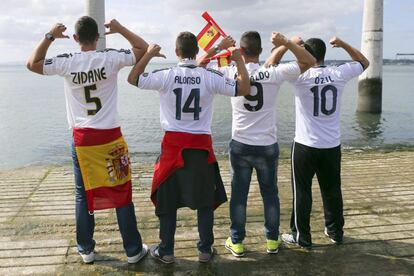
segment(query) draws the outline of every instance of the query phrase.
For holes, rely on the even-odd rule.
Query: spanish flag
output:
[[[88,209],[91,212],[98,210],[113,208],[119,208],[127,205],[132,202],[132,194],[131,173],[130,160],[127,145],[122,135],[120,128],[108,129],[96,129],[80,128],[73,131],[76,151],[83,180],[86,194]]]
[[[231,62],[231,53],[229,51],[225,51],[225,52],[220,53],[210,58],[209,60],[212,60],[217,59],[218,65],[218,67],[223,67],[228,66]]]
[[[218,58],[218,67],[224,67],[229,65],[231,61],[230,60],[230,56],[224,57],[225,56]]]
[[[197,36],[198,45],[205,51],[208,51],[217,40],[220,36],[219,30],[213,25],[209,23],[206,24],[206,25]]]

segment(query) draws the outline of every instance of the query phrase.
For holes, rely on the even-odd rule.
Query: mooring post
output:
[[[370,62],[370,66],[365,71],[359,78],[358,91],[359,89],[357,111],[373,113],[382,113],[382,77],[383,55],[383,0],[365,0],[364,5],[362,43],[362,53],[367,57]]]
[[[86,0],[86,14],[91,17],[95,19],[98,25],[99,38],[98,42],[97,47],[98,50],[106,48],[105,29],[104,25],[105,21],[105,0]]]

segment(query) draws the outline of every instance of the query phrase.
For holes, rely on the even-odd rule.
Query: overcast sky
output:
[[[181,31],[187,30],[197,34],[206,23],[200,14],[207,10],[224,31],[238,39],[243,31],[256,30],[262,35],[264,59],[270,48],[269,36],[272,31],[279,31],[288,36],[299,35],[304,38],[319,37],[326,41],[335,34],[359,48],[361,39],[363,0],[315,0],[311,1],[303,0],[211,0],[207,1],[175,0],[153,1],[145,0],[106,0],[106,20],[115,18],[149,42],[155,42],[161,45],[169,61],[175,61],[174,44],[176,35]],[[54,23],[61,22],[68,26],[67,34],[71,36],[73,32],[73,26],[77,18],[85,14],[85,1],[81,0],[0,0],[0,44],[1,54],[0,63],[11,62],[24,62],[34,47]],[[384,17],[384,58],[394,58],[397,52],[414,52],[414,0],[385,0]],[[57,40],[49,50],[48,56],[79,50],[74,40]],[[107,36],[107,47],[118,48],[128,48],[128,44],[120,35]],[[328,49],[327,59],[343,59],[348,57],[342,50]]]

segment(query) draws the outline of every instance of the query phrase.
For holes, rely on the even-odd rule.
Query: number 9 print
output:
[[[257,102],[257,104],[256,105],[252,105],[249,103],[245,103],[244,106],[248,111],[254,112],[260,110],[263,106],[264,101],[263,100],[263,88],[260,82],[251,82],[251,86],[256,88],[257,92],[255,95],[250,95],[244,96],[245,99],[251,102]]]

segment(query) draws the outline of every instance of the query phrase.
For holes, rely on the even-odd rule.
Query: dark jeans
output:
[[[293,207],[290,226],[291,224],[292,233],[300,246],[312,246],[310,223],[310,218],[312,206],[312,177],[316,174],[319,184],[324,207],[325,225],[330,236],[337,241],[341,241],[343,237],[343,228],[344,224],[343,209],[343,202],[341,190],[341,147],[339,146],[334,148],[320,149],[306,146],[294,141],[292,149],[292,178],[293,200]]]
[[[87,207],[86,194],[77,156],[74,145],[72,143],[72,155],[74,171],[75,185],[76,217],[76,235],[78,251],[83,254],[88,254],[94,251],[95,243],[93,237],[95,224],[94,215],[89,213]],[[138,231],[137,226],[135,212],[133,203],[132,203],[124,207],[116,209],[116,212],[119,229],[123,240],[123,245],[128,258],[137,255],[142,249],[142,242],[140,234]]]
[[[200,239],[197,244],[198,249],[200,252],[207,253],[211,252],[211,247],[214,241],[213,227],[214,221],[214,212],[212,207],[206,207],[204,208],[197,209],[198,229]],[[159,252],[160,256],[169,255],[174,255],[174,237],[176,229],[177,209],[169,213],[159,215],[160,225],[160,231],[159,236],[161,241],[159,245]]]
[[[230,160],[232,169],[231,198],[230,202],[231,232],[232,243],[240,243],[245,239],[246,208],[253,167],[255,169],[264,206],[264,215],[265,219],[264,228],[267,239],[278,240],[280,219],[280,207],[277,184],[277,171],[279,152],[279,148],[277,143],[266,146],[256,146],[244,144],[234,140],[230,141]]]

